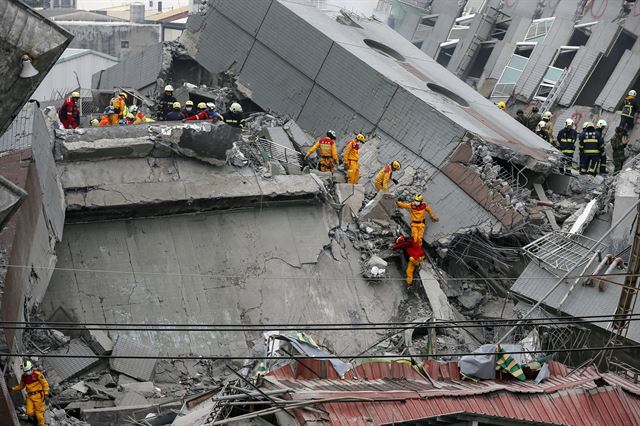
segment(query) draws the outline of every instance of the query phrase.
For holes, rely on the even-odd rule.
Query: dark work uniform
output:
[[[627,97],[624,102],[622,109],[621,121],[620,122],[619,127],[621,127],[625,130],[629,130],[633,129],[635,120],[635,116],[638,110],[638,104],[634,97]]]
[[[157,120],[162,121],[166,119],[167,114],[173,110],[173,103],[177,101],[173,95],[169,95],[169,97],[166,93],[161,95],[158,104],[157,117],[156,115]]]
[[[183,114],[180,110],[173,110],[166,114],[165,121],[180,121],[185,118]]]
[[[225,123],[235,127],[243,128],[244,126],[245,119],[244,118],[244,114],[242,113],[234,113],[230,111],[228,111],[222,114],[223,120]]]
[[[575,151],[575,143],[577,139],[577,131],[572,128],[567,128],[565,127],[558,132],[557,136],[558,148],[564,154],[563,161],[563,165],[560,172],[567,173],[571,171],[572,167],[573,158]]]
[[[604,146],[602,139],[596,131],[594,129],[590,130],[585,130],[580,136],[580,141],[579,145],[580,153],[580,174],[589,174],[596,175],[599,169],[599,165],[602,151]]]

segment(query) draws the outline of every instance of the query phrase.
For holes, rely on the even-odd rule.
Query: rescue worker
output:
[[[212,102],[208,102],[209,103],[206,103],[207,107],[207,111],[210,119],[214,121],[223,120],[223,118],[221,114],[217,111],[217,109],[216,105]]]
[[[193,101],[189,100],[188,99],[185,103],[185,106],[182,112],[185,117],[189,117],[195,114],[194,103]]]
[[[621,170],[626,159],[625,152],[625,148],[628,142],[627,136],[627,132],[622,127],[618,126],[615,130],[615,134],[610,141],[613,153],[612,152],[614,167],[614,171],[617,172]]]
[[[80,96],[79,92],[74,91],[69,98],[65,99],[65,100],[59,110],[58,115],[61,123],[65,129],[74,129],[78,127],[80,122],[80,118],[78,106],[78,103]]]
[[[187,117],[182,121],[188,121],[205,120],[209,119],[209,115],[207,111],[207,107],[205,102],[201,102],[197,105],[198,111],[197,113]]]
[[[185,118],[182,112],[181,111],[181,104],[177,101],[173,103],[173,109],[167,113],[166,118],[165,116],[165,121],[180,121],[184,119]]]
[[[528,120],[526,116],[525,118],[524,112],[522,109],[518,109],[520,110],[517,110],[515,119],[521,124],[525,126],[526,127],[528,127]]]
[[[498,108],[504,111],[505,109],[506,111],[507,106],[505,102],[503,101],[499,101],[497,104]]]
[[[539,113],[539,109],[538,108],[534,106],[531,111],[527,118],[527,126],[530,130],[535,132],[537,127],[539,123],[542,119],[542,117]]]
[[[621,113],[621,120],[619,126],[628,131],[632,130],[634,126],[635,122],[635,116],[638,111],[638,104],[636,100],[636,96],[637,94],[635,90],[630,90],[628,94],[624,99]]]
[[[419,194],[414,196],[414,201],[410,203],[406,202],[396,201],[396,205],[400,208],[410,210],[411,230],[412,237],[418,244],[422,244],[425,230],[425,213],[428,213],[433,222],[438,222],[439,218],[435,215],[427,204],[423,202],[423,196]]]
[[[173,104],[178,101],[173,95],[174,88],[170,85],[166,85],[164,89],[164,93],[159,99],[158,104],[158,108],[156,118],[161,121],[166,119],[166,115],[173,110]]]
[[[580,174],[589,174],[596,175],[599,169],[599,164],[603,147],[603,142],[601,138],[595,130],[595,125],[591,122],[585,122],[583,125],[583,131],[579,138],[580,162]]]
[[[600,164],[599,169],[599,173],[603,174],[607,174],[607,158],[606,153],[604,147],[605,142],[604,141],[604,137],[607,131],[608,123],[603,119],[599,119],[596,123],[595,131],[596,130],[603,142],[603,148],[601,154]]]
[[[38,426],[45,426],[45,399],[49,394],[49,385],[43,374],[39,371],[33,368],[32,363],[25,359],[22,364],[23,373],[19,384],[10,388],[10,392],[18,392],[26,388],[26,413],[28,417],[36,418]]]
[[[574,128],[574,121],[570,118],[565,119],[565,127],[558,132],[557,137],[558,148],[563,154],[563,165],[561,168],[561,172],[567,174],[572,170],[573,157],[575,152],[575,144],[578,136],[577,132]]]
[[[399,236],[392,248],[394,250],[403,250],[408,257],[408,264],[405,273],[405,280],[408,286],[412,286],[414,271],[426,257],[421,245],[414,241],[412,237]]]
[[[133,114],[129,112],[125,118],[125,124],[130,125],[136,124],[135,123],[136,119],[134,115]]]
[[[96,119],[95,118],[90,121],[90,125],[93,127],[98,127],[100,122]]]
[[[394,171],[400,170],[401,166],[397,160],[394,160],[392,163],[388,164],[384,167],[376,174],[374,184],[375,188],[377,191],[389,189],[389,181],[393,181],[396,185],[399,182],[392,177],[393,170]]]
[[[99,126],[108,126],[109,124],[109,115],[105,114],[101,117],[100,123],[99,121]]]
[[[535,133],[543,139],[548,142],[549,138],[549,135],[546,129],[547,124],[548,123],[543,120],[541,120],[536,127],[535,132]]]
[[[335,147],[336,133],[332,130],[328,130],[325,137],[320,139],[309,149],[304,158],[307,158],[318,149],[319,159],[318,167],[320,171],[325,172],[329,171],[333,172],[335,167],[339,162],[336,146]]]
[[[109,121],[110,125],[118,125],[120,121],[126,116],[127,110],[125,100],[127,96],[125,92],[121,92],[112,99],[110,104],[113,108],[113,112],[109,116]]]
[[[135,120],[134,124],[139,124],[152,122],[156,121],[152,119],[145,116],[145,114],[141,111],[137,105],[133,105],[130,109],[130,113],[134,115],[135,116]]]
[[[360,144],[364,144],[366,140],[365,136],[359,132],[352,140],[348,141],[343,152],[343,162],[346,168],[347,182],[353,184],[357,184],[359,181],[359,154]]]
[[[553,124],[551,120],[553,116],[551,112],[550,111],[546,111],[543,115],[542,122],[543,120],[546,124],[545,129],[548,135],[547,140],[552,146],[554,145],[554,141],[553,132],[554,128]]]
[[[230,105],[229,110],[222,115],[223,120],[225,123],[235,127],[244,128],[244,117],[242,108],[240,104],[235,102]]]

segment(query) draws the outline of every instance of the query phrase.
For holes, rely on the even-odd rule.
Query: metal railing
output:
[[[259,138],[255,141],[255,145],[265,162],[269,160],[276,160],[293,166],[302,167],[303,163],[303,159],[302,154],[295,150],[276,143],[268,139],[263,138]]]

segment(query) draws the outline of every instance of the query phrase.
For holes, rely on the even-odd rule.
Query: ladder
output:
[[[568,81],[567,77],[570,72],[571,68],[566,68],[561,75],[558,81],[551,90],[549,94],[543,102],[540,108],[542,112],[549,111],[552,106],[553,106],[560,96],[564,93],[564,89]]]

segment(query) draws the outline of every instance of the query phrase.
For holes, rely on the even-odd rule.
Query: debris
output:
[[[93,352],[98,355],[106,355],[112,352],[113,347],[113,343],[106,332],[102,330],[93,329],[89,326],[87,326],[86,340]]]
[[[72,339],[67,346],[48,353],[54,355],[64,355],[64,357],[49,357],[45,358],[44,363],[46,367],[47,374],[47,378],[52,384],[61,383],[78,375],[99,363],[101,359],[92,357],[84,358],[74,358],[74,356],[91,356],[95,355],[85,343],[78,339]]]
[[[458,297],[458,300],[463,307],[469,310],[478,308],[480,304],[484,298],[483,294],[475,290],[471,290],[462,294],[462,295]]]
[[[84,384],[84,381],[81,381],[77,383],[70,387],[70,389],[76,390],[78,392],[85,394],[89,391],[89,387]]]
[[[126,392],[135,392],[145,397],[150,397],[156,395],[156,388],[152,382],[138,382],[134,383],[124,383],[119,386]]]
[[[432,267],[423,263],[419,272],[420,280],[424,289],[432,311],[433,317],[437,320],[451,321],[456,319],[455,314],[449,302],[447,297],[440,287],[439,281],[435,275]]]
[[[152,358],[158,356],[159,352],[152,348],[138,343],[129,336],[120,335],[114,346],[112,355],[116,357],[120,355],[129,356],[138,356],[149,357],[148,359],[110,358],[110,366],[113,370],[144,381],[149,381],[153,376],[155,365],[157,360]]]

